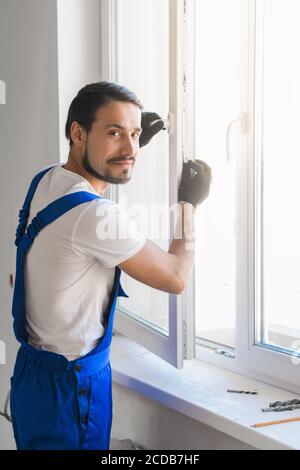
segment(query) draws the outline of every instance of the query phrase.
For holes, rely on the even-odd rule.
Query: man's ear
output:
[[[77,121],[73,121],[70,128],[70,133],[73,143],[80,148],[84,146],[86,141],[86,132],[80,125]]]

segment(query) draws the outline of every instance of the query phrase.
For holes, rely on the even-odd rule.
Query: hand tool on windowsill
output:
[[[263,413],[264,412],[269,412],[276,411],[276,412],[293,410],[296,409],[300,408],[300,400],[298,399],[292,399],[294,400],[270,402],[272,403],[270,403],[268,408],[262,408]]]
[[[288,406],[291,405],[300,405],[300,399],[292,399],[294,400],[283,401],[279,401],[271,402],[269,405],[269,407]]]
[[[296,421],[300,421],[300,417],[293,417],[295,418],[291,418],[279,420],[266,422],[261,423],[257,423],[253,425],[249,426],[256,428],[266,426],[278,424],[292,422]]]
[[[298,409],[300,408],[300,404],[296,405],[278,406],[276,407],[262,408],[263,413],[264,412],[275,412],[288,411]]]

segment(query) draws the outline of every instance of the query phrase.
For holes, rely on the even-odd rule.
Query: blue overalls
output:
[[[17,354],[11,385],[10,404],[14,435],[18,450],[109,450],[112,419],[112,380],[110,360],[110,346],[112,337],[115,309],[118,296],[128,297],[121,287],[120,280],[121,270],[116,266],[113,287],[105,314],[105,333],[95,348],[83,357],[70,361],[63,355],[35,348],[28,343],[28,336],[25,326],[26,313],[25,309],[24,260],[27,252],[40,230],[78,205],[101,197],[88,192],[82,191],[66,195],[54,201],[36,215],[26,230],[31,201],[39,182],[51,167],[38,173],[32,181],[19,216],[19,224],[16,234],[17,255],[16,260],[16,274],[12,306],[15,336],[21,344]]]

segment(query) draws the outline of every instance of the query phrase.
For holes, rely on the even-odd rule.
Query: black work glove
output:
[[[181,181],[178,192],[178,201],[184,201],[192,204],[196,209],[196,206],[202,203],[204,199],[208,196],[211,182],[212,178],[211,171],[210,167],[203,161],[199,160],[191,160],[183,163],[183,167]]]
[[[156,113],[152,112],[142,112],[142,116],[141,123],[142,131],[139,140],[139,146],[142,147],[148,144],[154,135],[156,134],[164,128],[164,122],[162,118]]]

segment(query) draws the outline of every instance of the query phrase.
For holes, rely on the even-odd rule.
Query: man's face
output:
[[[131,102],[112,101],[106,105],[98,108],[90,131],[87,136],[83,155],[82,163],[85,170],[94,177],[100,180],[115,184],[122,184],[126,183],[130,180],[132,171],[139,146],[139,138],[141,131],[141,109]]]

